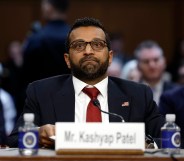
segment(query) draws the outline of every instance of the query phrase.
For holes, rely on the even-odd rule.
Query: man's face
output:
[[[41,3],[41,7],[42,15],[44,19],[48,20],[51,18],[49,18],[54,9],[52,5],[47,1],[49,0],[42,0]]]
[[[141,50],[139,54],[138,67],[142,74],[142,78],[147,81],[156,81],[160,80],[165,69],[166,63],[165,65],[165,60],[161,53],[161,52],[158,48],[154,47],[152,48],[146,48]]]
[[[65,60],[68,66],[71,70],[73,74],[73,75],[80,79],[85,80],[94,80],[98,78],[102,78],[106,76],[106,72],[108,67],[112,61],[112,55],[113,57],[112,51],[109,51],[106,45],[105,40],[105,34],[102,29],[96,27],[90,26],[88,27],[80,27],[73,30],[70,35],[70,46],[69,53],[65,55]],[[94,42],[94,44],[90,44],[88,43],[84,49],[82,50],[76,50],[81,48],[82,45],[81,42],[90,42]],[[100,50],[96,50],[97,47],[102,45],[103,46]]]

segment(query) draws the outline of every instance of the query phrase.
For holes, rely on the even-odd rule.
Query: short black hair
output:
[[[78,19],[75,21],[70,30],[67,37],[65,45],[66,47],[66,52],[69,52],[70,39],[70,35],[73,30],[80,27],[85,27],[92,26],[100,28],[104,31],[105,35],[106,43],[107,43],[107,47],[110,51],[110,39],[107,32],[106,31],[104,27],[101,22],[97,19],[88,17],[83,17],[85,18]]]
[[[68,10],[69,6],[69,0],[47,0],[47,2],[51,4],[55,9],[61,12],[66,12]]]

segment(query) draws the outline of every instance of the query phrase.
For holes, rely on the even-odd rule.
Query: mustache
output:
[[[81,58],[81,60],[79,62],[80,64],[86,61],[93,61],[98,62],[100,61],[96,58],[92,56],[88,56]]]

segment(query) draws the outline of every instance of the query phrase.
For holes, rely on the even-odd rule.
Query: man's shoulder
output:
[[[50,87],[54,87],[60,85],[60,86],[68,80],[68,81],[73,78],[71,76],[70,74],[65,74],[67,75],[59,75],[46,78],[34,81],[31,83],[30,82],[30,86],[39,86],[43,87],[47,86]]]
[[[164,85],[163,89],[164,87],[164,91],[176,88],[177,87],[179,86],[175,83],[166,81],[165,81],[163,85]]]
[[[119,78],[115,77],[111,77],[110,75],[109,80],[110,80],[115,83],[118,85],[116,86],[123,86],[127,88],[145,88],[147,85],[137,82],[132,81]]]
[[[112,85],[114,85],[120,90],[124,92],[125,94],[133,96],[131,95],[137,95],[139,93],[151,92],[151,90],[147,85],[137,82],[135,82],[127,80],[114,77],[109,77],[109,81],[111,82],[108,82]]]
[[[184,87],[178,86],[175,87],[175,88],[168,90],[163,93],[163,97],[168,97],[172,99],[172,98],[175,99],[176,99],[176,95],[177,96],[181,97],[179,96],[184,97]]]
[[[46,44],[54,44],[54,46],[58,45],[58,43],[64,42],[67,36],[68,31],[69,33],[70,28],[68,24],[62,23],[64,24],[59,25],[60,27],[50,24],[46,24],[41,30],[36,33],[33,34],[29,36],[25,44],[25,49],[26,51],[31,49],[31,50],[35,49],[36,50],[41,48],[45,48]]]
[[[54,36],[64,38],[62,37],[66,38],[68,31],[69,33],[70,27],[67,23],[66,23],[62,21],[52,21],[54,22],[50,22],[45,25],[42,29],[42,31],[41,29],[39,34],[43,37],[43,38],[48,37]]]

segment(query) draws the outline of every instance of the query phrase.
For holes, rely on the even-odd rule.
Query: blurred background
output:
[[[69,24],[72,24],[75,19],[86,16],[91,16],[100,19],[103,23],[109,32],[118,32],[123,34],[124,38],[124,48],[128,54],[132,55],[134,50],[138,43],[146,39],[152,39],[158,42],[163,49],[168,63],[169,64],[174,54],[177,43],[183,38],[184,34],[184,0],[70,0],[71,4],[70,8],[68,12],[68,16],[67,20]],[[14,40],[24,41],[25,37],[28,35],[32,24],[36,21],[38,21],[44,24],[44,21],[41,15],[40,8],[41,0],[0,0],[0,17],[1,21],[0,30],[0,61],[6,61],[7,57],[8,57],[7,50],[9,43]]]
[[[68,73],[66,65],[63,58],[64,48],[64,41],[67,35],[69,28],[77,18],[88,17],[93,17],[99,19],[103,24],[110,35],[111,41],[111,46],[114,52],[114,58],[112,63],[108,70],[108,74],[114,76],[142,83],[148,84],[151,88],[153,92],[153,98],[159,106],[160,97],[163,92],[177,86],[175,84],[184,85],[184,0],[70,0],[69,9],[58,13],[58,4],[54,7],[45,3],[41,8],[41,1],[45,2],[52,1],[52,3],[57,4],[61,2],[50,0],[0,0],[0,18],[1,22],[0,27],[0,120],[0,145],[6,143],[4,138],[9,135],[14,125],[15,120],[18,118],[22,111],[24,103],[27,84],[35,80],[59,74]],[[181,110],[180,113],[183,119],[183,113]],[[43,16],[45,13],[47,16]]]

